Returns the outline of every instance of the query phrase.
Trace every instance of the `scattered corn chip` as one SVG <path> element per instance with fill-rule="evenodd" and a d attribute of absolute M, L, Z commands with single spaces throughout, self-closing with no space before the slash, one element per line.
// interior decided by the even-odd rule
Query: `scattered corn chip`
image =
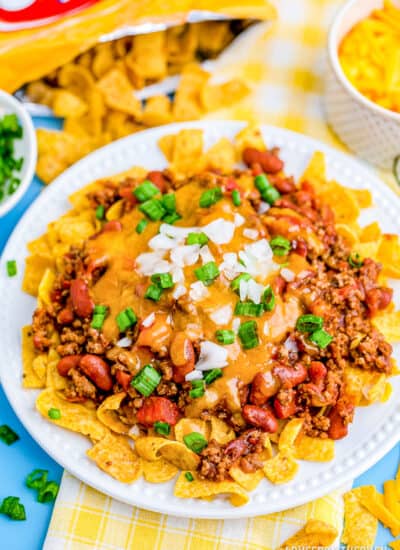
<path fill-rule="evenodd" d="M 283 543 L 278 550 L 295 550 L 301 548 L 328 547 L 334 542 L 338 535 L 337 529 L 333 526 L 323 521 L 312 519 L 307 521 L 304 527 L 298 531 L 298 532 Z"/>
<path fill-rule="evenodd" d="M 342 534 L 341 541 L 343 544 L 347 544 L 349 548 L 356 547 L 364 547 L 368 548 L 373 546 L 375 541 L 378 525 L 378 521 L 375 516 L 364 507 L 359 501 L 360 488 L 356 488 L 344 494 L 344 530 Z"/>

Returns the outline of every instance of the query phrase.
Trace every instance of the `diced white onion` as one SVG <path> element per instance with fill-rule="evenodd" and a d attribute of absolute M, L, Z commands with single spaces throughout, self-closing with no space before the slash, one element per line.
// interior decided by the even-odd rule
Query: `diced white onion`
<path fill-rule="evenodd" d="M 270 333 L 270 328 L 268 322 L 265 322 L 263 327 L 263 331 L 264 335 L 268 336 Z"/>
<path fill-rule="evenodd" d="M 209 316 L 214 323 L 218 325 L 226 325 L 230 322 L 232 315 L 232 306 L 229 304 L 226 305 L 221 307 L 215 310 L 211 313 L 210 312 Z"/>
<path fill-rule="evenodd" d="M 239 227 L 244 224 L 245 220 L 245 218 L 241 215 L 239 213 L 235 213 L 234 218 L 234 225 L 237 227 Z"/>
<path fill-rule="evenodd" d="M 215 261 L 215 259 L 208 246 L 209 245 L 204 245 L 206 246 L 202 246 L 200 250 L 200 256 L 202 260 L 203 264 L 210 262 Z"/>
<path fill-rule="evenodd" d="M 171 238 L 166 235 L 162 234 L 156 234 L 153 238 L 149 240 L 148 245 L 151 249 L 156 250 L 169 250 L 174 248 L 179 245 L 180 241 L 176 239 Z"/>
<path fill-rule="evenodd" d="M 241 280 L 239 284 L 239 293 L 240 301 L 242 302 L 246 300 L 248 292 L 248 281 L 242 280 Z"/>
<path fill-rule="evenodd" d="M 196 281 L 190 285 L 190 289 L 189 294 L 190 298 L 194 301 L 199 301 L 205 298 L 208 294 L 208 290 L 201 281 Z"/>
<path fill-rule="evenodd" d="M 136 259 L 138 270 L 142 275 L 150 276 L 156 273 L 164 273 L 169 272 L 171 268 L 171 264 L 167 261 L 163 259 L 164 254 L 165 256 L 165 251 L 156 251 L 154 252 L 144 253 L 139 255 Z"/>
<path fill-rule="evenodd" d="M 235 228 L 235 224 L 221 218 L 218 218 L 202 228 L 203 231 L 211 241 L 217 244 L 227 244 L 232 240 L 234 233 Z"/>
<path fill-rule="evenodd" d="M 255 240 L 258 238 L 259 234 L 258 230 L 249 228 L 245 228 L 243 231 L 243 235 L 247 238 L 254 240 Z"/>
<path fill-rule="evenodd" d="M 152 312 L 142 321 L 142 325 L 145 327 L 151 327 L 155 320 L 155 314 L 156 313 Z"/>
<path fill-rule="evenodd" d="M 179 284 L 177 285 L 176 285 L 172 293 L 172 297 L 176 300 L 177 300 L 182 296 L 187 293 L 187 290 L 185 286 L 180 284 Z"/>
<path fill-rule="evenodd" d="M 261 215 L 265 213 L 270 209 L 270 205 L 267 203 L 263 201 L 262 200 L 258 208 L 258 214 Z"/>
<path fill-rule="evenodd" d="M 223 256 L 223 261 L 219 267 L 220 270 L 225 276 L 228 280 L 232 280 L 245 270 L 244 266 L 238 262 L 238 258 L 236 253 L 224 253 Z"/>
<path fill-rule="evenodd" d="M 120 339 L 116 344 L 118 347 L 125 348 L 131 346 L 133 342 L 131 338 L 128 337 L 124 337 Z"/>
<path fill-rule="evenodd" d="M 195 366 L 196 369 L 201 371 L 214 369 L 215 368 L 222 368 L 228 365 L 227 359 L 228 355 L 228 350 L 224 347 L 218 345 L 213 342 L 209 341 L 205 341 L 200 344 L 200 354 L 199 359 Z"/>
<path fill-rule="evenodd" d="M 133 425 L 130 429 L 129 431 L 129 435 L 134 436 L 139 436 L 140 434 L 140 429 L 138 425 Z"/>
<path fill-rule="evenodd" d="M 264 278 L 271 272 L 277 269 L 278 265 L 273 262 L 273 253 L 268 241 L 265 239 L 261 239 L 251 244 L 245 245 L 244 250 L 239 252 L 239 258 L 243 261 L 245 269 L 243 270 L 255 277 L 259 276 Z"/>
<path fill-rule="evenodd" d="M 184 280 L 184 273 L 181 267 L 174 267 L 173 268 L 171 271 L 172 279 L 174 283 L 182 283 Z"/>
<path fill-rule="evenodd" d="M 238 332 L 241 324 L 241 322 L 240 318 L 234 318 L 232 324 L 232 328 L 236 334 Z"/>
<path fill-rule="evenodd" d="M 289 337 L 288 337 L 284 343 L 284 347 L 290 352 L 299 352 L 298 347 L 296 342 L 293 338 Z"/>
<path fill-rule="evenodd" d="M 185 381 L 189 381 L 200 380 L 203 378 L 203 374 L 202 371 L 194 369 L 192 371 L 185 375 Z"/>
<path fill-rule="evenodd" d="M 171 251 L 170 256 L 171 261 L 177 266 L 181 267 L 193 265 L 198 261 L 200 249 L 200 245 L 194 244 L 196 245 L 182 245 L 178 246 Z"/>
<path fill-rule="evenodd" d="M 280 274 L 286 282 L 290 282 L 294 281 L 295 277 L 295 273 L 291 270 L 287 268 L 282 268 L 280 272 Z"/>
<path fill-rule="evenodd" d="M 193 232 L 197 232 L 200 230 L 195 227 L 181 227 L 168 224 L 161 224 L 159 230 L 160 234 L 166 235 L 171 238 L 178 240 L 182 242 L 185 240 L 189 233 Z"/>
<path fill-rule="evenodd" d="M 250 300 L 256 304 L 260 304 L 262 295 L 263 295 L 264 290 L 264 286 L 258 283 L 252 279 L 251 278 L 248 282 L 247 292 L 247 296 Z"/>

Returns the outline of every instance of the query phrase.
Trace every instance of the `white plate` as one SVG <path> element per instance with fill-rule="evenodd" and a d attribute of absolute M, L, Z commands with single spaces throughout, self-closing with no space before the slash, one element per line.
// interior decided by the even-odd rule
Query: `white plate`
<path fill-rule="evenodd" d="M 122 484 L 101 471 L 84 453 L 91 445 L 86 438 L 52 425 L 41 417 L 34 407 L 37 391 L 21 389 L 21 326 L 29 323 L 36 300 L 20 291 L 27 242 L 44 233 L 47 223 L 63 214 L 69 207 L 67 196 L 92 180 L 122 171 L 135 164 L 142 165 L 149 169 L 159 169 L 165 166 L 165 159 L 157 147 L 159 137 L 185 127 L 204 128 L 207 147 L 223 136 L 231 138 L 244 126 L 241 122 L 205 121 L 166 126 L 127 137 L 93 153 L 69 169 L 44 191 L 21 220 L 7 244 L 0 269 L 1 300 L 0 317 L 1 351 L 0 374 L 6 394 L 15 411 L 35 440 L 59 463 L 78 478 L 97 489 L 121 501 L 154 511 L 195 518 L 229 518 L 259 515 L 290 508 L 321 496 L 359 475 L 382 457 L 400 439 L 400 405 L 396 397 L 400 388 L 400 377 L 393 378 L 394 393 L 388 403 L 358 409 L 348 437 L 336 443 L 336 458 L 330 463 L 301 463 L 297 477 L 288 484 L 275 486 L 264 480 L 251 495 L 251 501 L 244 507 L 234 508 L 223 497 L 212 501 L 178 499 L 173 496 L 173 482 L 162 484 L 151 484 L 141 480 L 131 485 Z M 400 200 L 394 193 L 358 162 L 314 140 L 286 130 L 264 126 L 263 133 L 268 146 L 280 146 L 282 157 L 286 162 L 286 172 L 299 176 L 315 150 L 323 150 L 326 154 L 329 176 L 351 187 L 367 188 L 372 191 L 377 208 L 364 212 L 361 221 L 362 225 L 374 219 L 380 220 L 384 230 L 400 233 Z M 5 261 L 16 258 L 19 269 L 18 277 L 9 279 L 5 274 Z M 396 304 L 400 305 L 400 284 L 394 283 Z M 395 349 L 395 354 L 398 358 L 400 349 Z"/>

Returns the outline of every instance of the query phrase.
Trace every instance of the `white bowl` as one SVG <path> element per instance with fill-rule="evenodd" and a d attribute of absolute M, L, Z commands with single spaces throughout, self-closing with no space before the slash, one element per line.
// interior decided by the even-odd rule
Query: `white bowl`
<path fill-rule="evenodd" d="M 325 102 L 328 122 L 345 144 L 358 155 L 368 161 L 382 168 L 392 170 L 395 158 L 400 154 L 400 114 L 386 109 L 374 103 L 360 93 L 349 81 L 342 70 L 338 56 L 338 48 L 343 38 L 356 23 L 365 18 L 374 10 L 383 7 L 383 0 L 349 0 L 341 9 L 335 18 L 329 33 L 328 48 L 328 63 L 326 79 Z"/>
<path fill-rule="evenodd" d="M 11 195 L 5 196 L 0 203 L 0 218 L 13 208 L 23 195 L 29 186 L 34 175 L 37 157 L 37 144 L 35 132 L 31 117 L 21 103 L 11 95 L 1 90 L 0 91 L 0 118 L 7 114 L 16 114 L 23 129 L 23 135 L 21 139 L 16 139 L 14 142 L 16 158 L 24 157 L 22 169 L 18 176 L 22 180 L 16 191 Z"/>

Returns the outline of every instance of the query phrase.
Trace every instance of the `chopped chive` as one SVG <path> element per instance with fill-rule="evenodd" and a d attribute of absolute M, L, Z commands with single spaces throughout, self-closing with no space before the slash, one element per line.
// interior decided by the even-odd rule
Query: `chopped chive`
<path fill-rule="evenodd" d="M 259 317 L 263 314 L 264 310 L 264 306 L 262 303 L 256 304 L 250 301 L 245 302 L 238 302 L 235 307 L 234 314 L 237 315 L 253 317 Z"/>
<path fill-rule="evenodd" d="M 61 411 L 57 408 L 50 408 L 48 411 L 48 416 L 53 420 L 57 420 L 61 418 Z"/>
<path fill-rule="evenodd" d="M 143 232 L 147 226 L 149 222 L 145 219 L 143 219 L 135 226 L 137 227 L 135 229 L 138 234 L 144 233 Z"/>
<path fill-rule="evenodd" d="M 153 284 L 148 287 L 144 296 L 145 298 L 150 299 L 154 301 L 159 301 L 161 297 L 162 293 L 162 288 L 154 284 Z"/>
<path fill-rule="evenodd" d="M 207 208 L 215 204 L 221 199 L 223 195 L 222 191 L 220 187 L 214 187 L 216 188 L 209 189 L 203 192 L 200 198 L 199 205 L 203 208 Z"/>
<path fill-rule="evenodd" d="M 206 371 L 206 372 L 204 376 L 204 382 L 208 385 L 209 385 L 219 378 L 223 376 L 223 372 L 221 368 L 217 368 Z"/>
<path fill-rule="evenodd" d="M 4 442 L 5 444 L 10 445 L 16 442 L 19 438 L 15 431 L 11 429 L 8 425 L 1 425 L 0 428 L 0 440 Z"/>
<path fill-rule="evenodd" d="M 20 521 L 26 519 L 26 515 L 24 505 L 19 502 L 19 497 L 9 496 L 4 498 L 1 504 L 0 509 L 0 514 L 3 514 L 9 517 L 10 519 Z"/>
<path fill-rule="evenodd" d="M 160 421 L 156 421 L 153 425 L 155 432 L 161 435 L 167 436 L 170 434 L 171 428 L 171 427 L 169 423 Z"/>
<path fill-rule="evenodd" d="M 165 209 L 168 213 L 174 213 L 176 210 L 176 197 L 174 193 L 170 193 L 162 196 L 161 201 Z"/>
<path fill-rule="evenodd" d="M 235 291 L 235 292 L 239 292 L 240 288 L 240 282 L 243 281 L 249 281 L 251 278 L 250 274 L 246 273 L 242 273 L 234 279 L 231 283 L 231 289 Z"/>
<path fill-rule="evenodd" d="M 265 311 L 271 311 L 274 309 L 275 303 L 275 296 L 273 291 L 271 287 L 267 287 L 264 292 L 263 295 L 262 301 L 264 308 Z"/>
<path fill-rule="evenodd" d="M 42 488 L 47 482 L 48 470 L 40 469 L 35 469 L 28 475 L 25 481 L 26 487 L 38 490 Z"/>
<path fill-rule="evenodd" d="M 185 478 L 190 482 L 194 481 L 194 478 L 191 472 L 187 471 L 186 473 L 185 471 Z"/>
<path fill-rule="evenodd" d="M 323 349 L 324 349 L 332 342 L 333 338 L 332 336 L 323 329 L 322 328 L 312 332 L 309 339 L 319 347 Z"/>
<path fill-rule="evenodd" d="M 313 332 L 322 328 L 323 324 L 323 318 L 312 314 L 305 314 L 300 316 L 297 320 L 296 325 L 296 329 L 300 331 L 300 332 L 309 333 Z"/>
<path fill-rule="evenodd" d="M 56 499 L 59 489 L 59 484 L 53 481 L 49 481 L 43 486 L 39 489 L 38 494 L 37 500 L 41 503 L 52 502 Z"/>
<path fill-rule="evenodd" d="M 16 260 L 9 260 L 8 262 L 7 260 L 6 267 L 8 276 L 11 277 L 15 276 L 17 273 L 17 265 Z"/>
<path fill-rule="evenodd" d="M 201 267 L 194 270 L 196 277 L 201 281 L 202 281 L 205 286 L 208 286 L 212 284 L 214 280 L 218 277 L 220 273 L 217 264 L 213 261 L 212 261 L 205 264 Z"/>
<path fill-rule="evenodd" d="M 146 180 L 132 191 L 134 196 L 142 203 L 150 199 L 161 192 L 150 180 Z"/>
<path fill-rule="evenodd" d="M 160 201 L 155 199 L 149 199 L 141 204 L 138 209 L 147 216 L 153 221 L 161 220 L 166 213 L 166 211 L 164 207 Z"/>
<path fill-rule="evenodd" d="M 288 254 L 291 248 L 291 244 L 289 240 L 284 237 L 280 236 L 275 236 L 277 237 L 272 238 L 270 242 L 270 245 L 274 255 L 279 256 L 284 256 Z"/>
<path fill-rule="evenodd" d="M 222 345 L 226 345 L 234 343 L 235 339 L 235 334 L 233 330 L 221 329 L 222 330 L 217 330 L 215 334 L 218 342 L 224 344 Z"/>
<path fill-rule="evenodd" d="M 254 178 L 254 182 L 255 186 L 262 195 L 267 189 L 271 188 L 271 185 L 266 175 L 264 174 L 259 174 Z"/>
<path fill-rule="evenodd" d="M 203 435 L 197 432 L 193 432 L 188 434 L 183 437 L 183 440 L 186 446 L 195 453 L 200 454 L 205 447 L 207 447 L 208 443 L 206 439 L 205 439 Z"/>
<path fill-rule="evenodd" d="M 95 211 L 95 215 L 98 220 L 103 220 L 105 215 L 105 208 L 102 204 L 98 205 Z"/>
<path fill-rule="evenodd" d="M 239 328 L 238 335 L 241 341 L 242 345 L 244 349 L 251 349 L 258 346 L 259 342 L 257 330 L 257 323 L 254 321 L 247 321 L 243 323 L 242 322 Z"/>
<path fill-rule="evenodd" d="M 144 396 L 147 397 L 151 395 L 157 386 L 160 382 L 162 378 L 161 374 L 155 369 L 150 365 L 145 365 L 142 369 L 131 381 L 131 386 Z"/>
<path fill-rule="evenodd" d="M 264 191 L 261 195 L 263 200 L 272 206 L 281 196 L 277 189 L 276 190 L 274 187 L 270 187 Z"/>
<path fill-rule="evenodd" d="M 206 234 L 202 232 L 198 233 L 192 232 L 188 234 L 187 239 L 187 244 L 189 245 L 193 245 L 198 244 L 202 246 L 207 244 L 209 240 Z"/>
<path fill-rule="evenodd" d="M 156 273 L 151 276 L 151 281 L 157 286 L 162 289 L 165 289 L 172 288 L 174 285 L 172 277 L 169 273 Z"/>
<path fill-rule="evenodd" d="M 135 325 L 137 321 L 137 319 L 136 315 L 132 309 L 132 308 L 129 307 L 119 313 L 116 317 L 116 321 L 119 328 L 120 332 L 124 332 L 129 328 Z"/>
<path fill-rule="evenodd" d="M 189 396 L 193 399 L 201 397 L 205 394 L 205 391 L 204 386 L 202 387 L 198 387 L 190 390 L 189 392 Z"/>
<path fill-rule="evenodd" d="M 235 188 L 232 192 L 232 199 L 234 206 L 238 206 L 237 207 L 241 205 L 241 199 L 240 192 L 236 189 Z"/>

